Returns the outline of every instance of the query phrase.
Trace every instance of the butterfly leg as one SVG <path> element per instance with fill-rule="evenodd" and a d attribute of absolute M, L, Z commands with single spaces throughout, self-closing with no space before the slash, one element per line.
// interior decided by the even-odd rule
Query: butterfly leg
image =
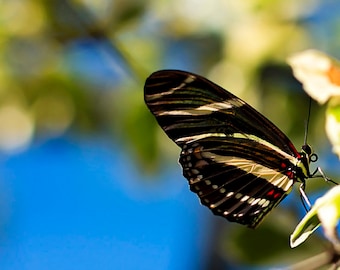
<path fill-rule="evenodd" d="M 326 182 L 329 182 L 335 185 L 339 185 L 339 184 L 330 178 L 326 176 L 322 169 L 320 168 L 322 167 L 317 167 L 315 171 L 313 172 L 311 176 L 314 178 L 318 177 L 322 177 Z M 320 174 L 317 174 L 318 173 Z"/>
<path fill-rule="evenodd" d="M 303 205 L 306 211 L 308 212 L 311 207 L 311 204 L 305 192 L 305 182 L 302 182 L 299 187 L 300 197 Z"/>

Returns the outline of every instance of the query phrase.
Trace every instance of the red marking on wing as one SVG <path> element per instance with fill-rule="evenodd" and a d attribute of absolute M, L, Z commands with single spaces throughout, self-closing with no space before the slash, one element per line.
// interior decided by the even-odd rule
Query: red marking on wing
<path fill-rule="evenodd" d="M 301 156 L 299 152 L 297 151 L 295 147 L 292 143 L 293 142 L 289 142 L 288 147 L 289 145 L 289 147 L 292 151 L 294 153 L 295 157 L 299 159 L 300 157 L 301 159 Z"/>
<path fill-rule="evenodd" d="M 290 168 L 287 163 L 283 162 L 281 164 L 281 169 L 285 170 L 284 171 L 284 174 L 288 176 L 289 179 L 293 179 L 295 178 L 295 174 Z"/>
<path fill-rule="evenodd" d="M 273 189 L 269 191 L 268 191 L 266 195 L 271 199 L 276 199 L 282 196 L 282 192 L 277 191 Z"/>
<path fill-rule="evenodd" d="M 282 193 L 280 192 L 276 192 L 278 193 L 275 193 L 273 197 L 275 198 L 273 199 L 276 199 L 282 196 Z"/>
<path fill-rule="evenodd" d="M 267 196 L 271 197 L 274 193 L 275 191 L 273 189 L 271 190 L 268 192 L 267 191 Z"/>
<path fill-rule="evenodd" d="M 288 177 L 290 179 L 294 179 L 295 177 L 295 175 L 293 171 L 286 171 L 285 173 Z"/>

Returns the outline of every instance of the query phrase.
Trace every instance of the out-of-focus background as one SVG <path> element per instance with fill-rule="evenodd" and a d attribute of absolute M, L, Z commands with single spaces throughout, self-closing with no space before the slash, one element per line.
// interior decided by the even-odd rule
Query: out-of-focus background
<path fill-rule="evenodd" d="M 143 89 L 145 78 L 153 71 L 166 68 L 181 69 L 198 73 L 216 82 L 254 106 L 287 133 L 297 147 L 303 144 L 309 100 L 286 63 L 286 58 L 293 53 L 310 48 L 318 49 L 340 58 L 340 3 L 334 0 L 222 1 L 177 0 L 171 1 L 111 0 L 13 0 L 0 2 L 0 234 L 0 269 L 177 269 L 265 269 L 290 265 L 325 250 L 321 231 L 295 250 L 289 248 L 289 236 L 304 213 L 297 188 L 265 220 L 257 230 L 251 230 L 212 215 L 189 190 L 177 161 L 179 150 L 163 133 L 143 103 Z M 318 166 L 335 179 L 339 179 L 339 162 L 332 152 L 324 131 L 324 108 L 313 102 L 308 139 L 319 156 Z M 307 183 L 307 193 L 313 200 L 331 187 L 322 180 L 314 179 Z"/>

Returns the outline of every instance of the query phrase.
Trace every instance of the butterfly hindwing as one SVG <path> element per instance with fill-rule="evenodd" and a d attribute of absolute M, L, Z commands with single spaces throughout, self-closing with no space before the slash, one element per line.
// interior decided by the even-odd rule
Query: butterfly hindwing
<path fill-rule="evenodd" d="M 280 167 L 272 168 L 260 164 L 261 155 L 251 155 L 251 151 L 245 152 L 238 152 L 230 153 L 234 150 L 235 141 L 218 138 L 206 138 L 196 142 L 190 143 L 184 146 L 181 152 L 179 161 L 183 168 L 183 174 L 188 180 L 190 185 L 190 189 L 199 196 L 202 204 L 210 208 L 214 214 L 222 216 L 231 221 L 235 221 L 243 224 L 247 224 L 250 227 L 255 227 L 267 213 L 281 201 L 290 191 L 294 182 L 285 175 L 283 171 L 275 170 Z"/>
<path fill-rule="evenodd" d="M 190 189 L 198 195 L 203 205 L 209 207 L 214 214 L 222 216 L 228 219 L 254 228 L 270 210 L 274 207 L 289 193 L 294 182 L 294 176 L 288 177 L 287 168 L 294 168 L 300 154 L 283 132 L 278 129 L 275 125 L 245 102 L 212 82 L 200 76 L 188 72 L 173 70 L 162 70 L 154 73 L 147 79 L 144 90 L 145 102 L 166 134 L 182 149 L 179 161 L 183 169 L 183 174 L 189 181 Z"/>

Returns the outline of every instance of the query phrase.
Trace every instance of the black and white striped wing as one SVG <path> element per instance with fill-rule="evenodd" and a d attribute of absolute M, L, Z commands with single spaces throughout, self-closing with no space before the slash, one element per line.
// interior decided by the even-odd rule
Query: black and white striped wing
<path fill-rule="evenodd" d="M 278 204 L 291 190 L 295 177 L 288 170 L 296 167 L 297 159 L 300 155 L 285 134 L 266 118 L 242 100 L 210 81 L 200 76 L 186 72 L 174 70 L 164 70 L 153 73 L 146 81 L 144 92 L 145 101 L 150 110 L 155 116 L 159 124 L 170 138 L 182 148 L 180 160 L 183 170 L 183 174 L 189 181 L 190 189 L 198 195 L 202 203 L 211 209 L 214 214 L 222 216 L 232 221 L 247 225 L 254 228 L 270 210 Z"/>
<path fill-rule="evenodd" d="M 257 145 L 241 140 L 236 141 L 232 138 L 210 137 L 184 145 L 180 157 L 180 163 L 183 168 L 183 174 L 188 180 L 192 191 L 198 194 L 202 204 L 210 208 L 214 214 L 222 216 L 226 218 L 230 221 L 234 221 L 254 228 L 270 210 L 274 207 L 291 191 L 294 181 L 284 174 L 284 170 L 279 171 L 281 165 L 278 157 L 274 157 L 271 149 L 264 146 L 259 149 Z M 270 157 L 273 163 L 267 166 Z M 268 155 L 266 161 L 261 155 Z M 277 168 L 272 168 L 275 163 Z"/>

